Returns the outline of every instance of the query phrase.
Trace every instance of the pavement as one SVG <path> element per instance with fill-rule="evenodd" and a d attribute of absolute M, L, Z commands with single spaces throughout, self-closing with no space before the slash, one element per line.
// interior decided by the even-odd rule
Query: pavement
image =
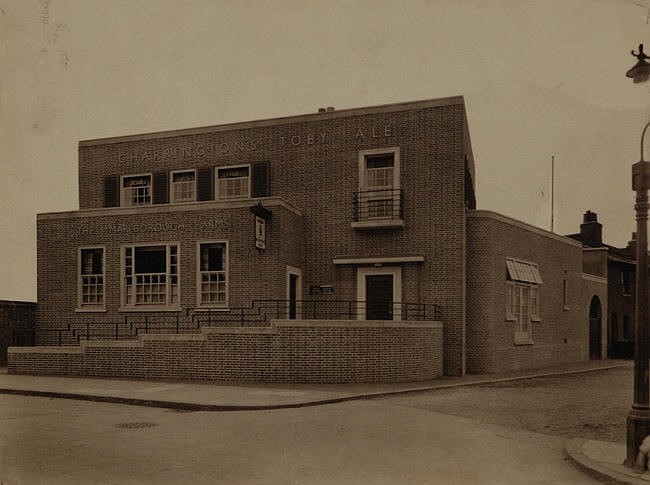
<path fill-rule="evenodd" d="M 583 362 L 526 371 L 511 372 L 495 375 L 468 375 L 461 377 L 446 377 L 431 381 L 412 383 L 368 384 L 329 384 L 325 385 L 272 383 L 230 383 L 207 381 L 142 380 L 74 377 L 13 375 L 8 374 L 6 368 L 0 370 L 0 394 L 12 394 L 105 402 L 193 411 L 236 411 L 267 410 L 313 406 L 392 395 L 468 386 L 482 385 L 534 378 L 582 373 L 621 367 L 632 367 L 632 361 L 604 361 Z M 650 484 L 650 473 L 638 473 L 622 465 L 626 453 L 625 444 L 576 438 L 566 444 L 566 455 L 577 467 L 598 480 L 610 483 Z"/>

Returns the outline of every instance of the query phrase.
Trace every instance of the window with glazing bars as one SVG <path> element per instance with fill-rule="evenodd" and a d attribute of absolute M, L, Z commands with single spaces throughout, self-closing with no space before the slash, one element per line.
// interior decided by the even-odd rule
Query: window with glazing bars
<path fill-rule="evenodd" d="M 124 251 L 124 302 L 126 306 L 149 305 L 177 305 L 179 301 L 178 268 L 178 247 L 174 244 L 168 245 L 126 247 Z"/>
<path fill-rule="evenodd" d="M 506 319 L 515 322 L 514 335 L 515 343 L 532 343 L 532 321 L 541 321 L 540 304 L 540 285 L 542 281 L 537 264 L 511 259 L 506 260 L 507 271 L 506 292 Z"/>
<path fill-rule="evenodd" d="M 104 282 L 103 259 L 103 248 L 85 248 L 80 250 L 80 268 L 81 290 L 81 306 L 102 306 L 104 303 Z"/>
<path fill-rule="evenodd" d="M 177 172 L 172 173 L 172 202 L 178 203 L 179 202 L 190 202 L 196 200 L 196 187 L 195 172 L 193 171 Z"/>
<path fill-rule="evenodd" d="M 234 199 L 249 198 L 250 188 L 249 166 L 241 166 L 237 167 L 217 168 L 217 199 Z"/>
<path fill-rule="evenodd" d="M 146 205 L 151 204 L 151 175 L 139 175 L 137 176 L 124 176 L 122 182 L 122 205 L 127 206 Z"/>
<path fill-rule="evenodd" d="M 226 304 L 227 300 L 227 278 L 226 255 L 226 248 L 225 243 L 204 243 L 200 245 L 199 277 L 200 291 L 200 304 Z"/>
<path fill-rule="evenodd" d="M 367 200 L 367 218 L 380 218 L 391 217 L 393 213 L 394 194 L 392 190 L 393 189 L 394 169 L 394 154 L 390 153 L 377 155 L 368 155 L 365 159 L 365 197 Z"/>

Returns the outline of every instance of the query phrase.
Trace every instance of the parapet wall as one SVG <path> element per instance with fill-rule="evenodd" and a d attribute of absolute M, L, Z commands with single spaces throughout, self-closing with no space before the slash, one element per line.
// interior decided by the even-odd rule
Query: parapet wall
<path fill-rule="evenodd" d="M 88 341 L 74 347 L 10 347 L 8 355 L 8 372 L 12 374 L 26 374 L 164 379 L 206 379 L 223 381 L 321 383 L 378 382 L 402 382 L 430 380 L 441 376 L 443 366 L 442 324 L 437 322 L 308 321 L 279 320 L 267 327 L 221 328 L 204 328 L 201 334 L 183 335 L 146 334 L 133 341 Z"/>

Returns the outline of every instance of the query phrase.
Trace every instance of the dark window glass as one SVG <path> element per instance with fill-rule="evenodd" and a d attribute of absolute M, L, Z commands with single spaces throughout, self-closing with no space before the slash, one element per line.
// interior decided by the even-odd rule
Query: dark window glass
<path fill-rule="evenodd" d="M 371 169 L 378 168 L 382 168 L 393 167 L 394 163 L 394 158 L 393 154 L 381 154 L 383 155 L 367 156 L 366 159 L 366 168 Z"/>
<path fill-rule="evenodd" d="M 166 273 L 166 247 L 154 246 L 156 247 L 139 247 L 135 248 L 135 274 L 152 273 Z"/>
<path fill-rule="evenodd" d="M 201 244 L 201 271 L 223 271 L 223 259 L 224 249 L 222 244 Z"/>
<path fill-rule="evenodd" d="M 102 262 L 103 248 L 94 248 L 92 249 L 81 249 L 81 271 L 82 275 L 97 275 L 103 273 L 102 268 Z"/>

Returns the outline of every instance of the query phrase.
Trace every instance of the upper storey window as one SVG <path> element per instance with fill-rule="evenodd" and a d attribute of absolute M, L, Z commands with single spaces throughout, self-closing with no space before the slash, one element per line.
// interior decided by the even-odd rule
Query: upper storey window
<path fill-rule="evenodd" d="M 151 205 L 152 201 L 152 179 L 150 174 L 145 174 L 144 175 L 122 176 L 121 206 L 125 206 Z"/>
<path fill-rule="evenodd" d="M 365 181 L 366 189 L 370 190 L 391 189 L 393 188 L 394 169 L 394 156 L 393 152 L 388 154 L 372 155 L 366 157 Z"/>
<path fill-rule="evenodd" d="M 241 166 L 237 166 L 218 168 L 216 172 L 217 187 L 217 199 L 221 200 L 250 198 L 250 172 L 248 164 Z"/>
<path fill-rule="evenodd" d="M 194 170 L 188 171 L 180 171 L 172 172 L 171 176 L 172 188 L 171 193 L 172 203 L 191 202 L 196 201 L 196 174 Z"/>
<path fill-rule="evenodd" d="M 360 228 L 401 227 L 403 223 L 402 216 L 402 193 L 400 189 L 399 173 L 399 147 L 381 149 L 363 150 L 359 152 L 359 191 L 355 193 L 355 204 L 354 209 L 355 219 L 351 227 Z"/>

